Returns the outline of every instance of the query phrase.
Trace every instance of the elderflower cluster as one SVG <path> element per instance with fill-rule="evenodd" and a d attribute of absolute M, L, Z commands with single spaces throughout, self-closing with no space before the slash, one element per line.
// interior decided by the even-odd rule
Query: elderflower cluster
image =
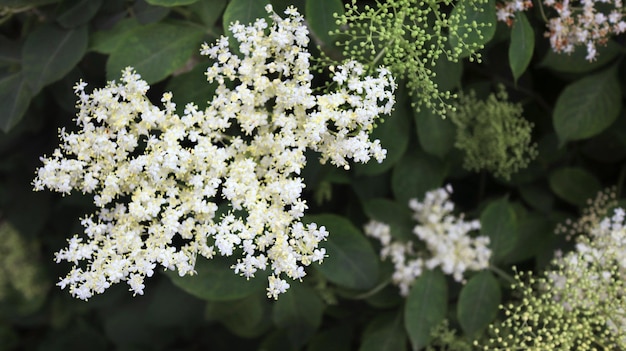
<path fill-rule="evenodd" d="M 561 0 L 543 0 L 543 4 L 556 12 L 557 16 L 546 19 L 548 30 L 544 35 L 549 38 L 552 49 L 556 52 L 572 54 L 577 46 L 585 46 L 587 51 L 586 60 L 593 61 L 597 56 L 597 45 L 605 45 L 611 36 L 626 33 L 626 22 L 624 18 L 626 11 L 621 0 L 583 0 L 579 1 Z M 530 1 L 514 0 L 507 0 L 498 5 L 498 19 L 510 24 L 514 16 L 514 12 L 525 10 L 533 6 Z"/>
<path fill-rule="evenodd" d="M 510 1 L 498 2 L 496 5 L 496 14 L 498 21 L 506 22 L 507 26 L 512 26 L 515 17 L 515 13 L 523 11 L 532 8 L 533 5 L 532 0 L 508 0 Z"/>
<path fill-rule="evenodd" d="M 379 240 L 382 246 L 381 253 L 381 259 L 390 259 L 395 268 L 392 278 L 393 283 L 399 286 L 401 295 L 406 296 L 414 282 L 422 273 L 425 268 L 431 270 L 439 267 L 445 274 L 452 275 L 456 281 L 461 282 L 465 271 L 470 270 L 477 271 L 488 267 L 491 254 L 488 237 L 480 236 L 473 238 L 468 234 L 481 228 L 478 220 L 466 222 L 462 215 L 458 217 L 452 214 L 455 205 L 448 199 L 453 189 L 448 186 L 426 193 L 424 201 L 420 202 L 416 199 L 410 200 L 409 207 L 415 212 L 413 217 L 418 223 L 412 231 L 425 245 L 428 252 L 418 251 L 414 242 L 400 242 L 391 237 L 390 225 L 376 221 L 370 221 L 364 228 L 365 234 Z"/>
<path fill-rule="evenodd" d="M 479 21 L 468 21 L 471 13 L 484 11 L 483 7 L 487 5 L 488 0 L 437 0 L 433 1 L 411 0 L 399 0 L 377 1 L 375 6 L 357 4 L 356 0 L 352 0 L 345 5 L 346 12 L 337 16 L 337 23 L 342 29 L 334 32 L 339 40 L 336 44 L 342 48 L 344 57 L 350 57 L 374 67 L 380 63 L 388 67 L 395 76 L 401 79 L 407 78 L 407 86 L 413 96 L 418 108 L 424 106 L 444 116 L 447 111 L 454 108 L 446 101 L 455 96 L 450 91 L 440 91 L 435 79 L 435 66 L 442 61 L 456 62 L 468 55 L 470 60 L 480 59 L 478 52 L 484 46 L 469 39 L 468 33 L 475 34 L 482 40 L 484 30 L 492 24 Z"/>
<path fill-rule="evenodd" d="M 252 25 L 232 24 L 230 29 L 238 44 L 239 55 L 232 52 L 227 37 L 220 38 L 215 45 L 203 45 L 201 52 L 216 61 L 206 72 L 209 82 L 218 82 L 215 95 L 203 111 L 191 103 L 186 105 L 182 117 L 176 114 L 171 92 L 162 95 L 163 108 L 153 105 L 146 96 L 149 86 L 130 68 L 125 69 L 120 83 L 112 82 L 88 95 L 82 82 L 75 87 L 78 97 L 77 133 L 61 130 L 61 146 L 49 157 L 44 157 L 34 182 L 35 190 L 50 189 L 66 194 L 75 189 L 92 195 L 97 212 L 82 219 L 85 235 L 71 238 L 67 247 L 56 253 L 56 261 L 74 262 L 73 269 L 57 284 L 73 295 L 84 300 L 118 282 L 126 281 L 135 294 L 143 294 L 144 279 L 153 275 L 158 265 L 183 275 L 193 274 L 197 256 L 210 258 L 217 254 L 237 257 L 234 273 L 250 278 L 259 270 L 270 269 L 268 296 L 276 298 L 290 286 L 283 278 L 300 279 L 306 274 L 304 267 L 323 260 L 326 251 L 317 245 L 329 235 L 324 227 L 300 222 L 308 205 L 300 196 L 306 184 L 299 175 L 306 163 L 305 152 L 309 148 L 321 154 L 321 161 L 348 168 L 348 159 L 364 163 L 374 158 L 380 163 L 386 156 L 378 140 L 370 141 L 369 134 L 380 114 L 389 114 L 393 107 L 395 83 L 388 70 L 379 67 L 375 76 L 366 75 L 361 64 L 350 62 L 337 67 L 336 90 L 315 95 L 311 86 L 313 77 L 309 70 L 308 33 L 302 17 L 292 6 L 286 10 L 286 18 L 281 18 L 268 6 L 271 22 L 259 19 Z"/>
<path fill-rule="evenodd" d="M 469 170 L 475 171 L 486 170 L 501 178 L 508 180 L 512 174 L 526 167 L 538 154 L 536 144 L 531 142 L 533 124 L 522 117 L 523 110 L 521 104 L 512 103 L 508 101 L 508 95 L 502 85 L 496 94 L 490 94 L 486 100 L 479 100 L 474 91 L 459 96 L 455 111 L 450 114 L 451 120 L 457 127 L 455 147 L 464 153 L 463 167 Z"/>
<path fill-rule="evenodd" d="M 558 256 L 553 262 L 553 268 L 539 278 L 530 277 L 527 282 L 522 281 L 521 276 L 517 277 L 516 289 L 523 294 L 519 304 L 510 304 L 503 308 L 508 319 L 490 328 L 492 336 L 484 350 L 499 350 L 511 347 L 521 347 L 526 350 L 622 350 L 626 348 L 626 258 L 626 225 L 624 221 L 625 213 L 623 209 L 617 207 L 612 216 L 601 219 L 584 235 L 578 237 L 573 251 Z"/>

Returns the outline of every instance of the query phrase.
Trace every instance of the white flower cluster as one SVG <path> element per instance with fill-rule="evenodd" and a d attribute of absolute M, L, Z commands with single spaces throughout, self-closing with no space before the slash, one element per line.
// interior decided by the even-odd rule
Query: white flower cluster
<path fill-rule="evenodd" d="M 398 242 L 391 237 L 390 225 L 372 220 L 366 225 L 364 230 L 366 234 L 379 240 L 382 246 L 381 253 L 382 260 L 389 258 L 394 265 L 395 270 L 392 276 L 393 283 L 399 286 L 401 295 L 406 296 L 415 280 L 422 274 L 423 269 L 431 270 L 439 267 L 445 274 L 452 275 L 455 280 L 461 282 L 465 271 L 470 270 L 481 270 L 488 267 L 491 254 L 488 237 L 480 236 L 473 238 L 468 233 L 481 228 L 478 220 L 468 222 L 464 220 L 462 215 L 458 217 L 452 214 L 455 205 L 448 199 L 453 189 L 448 186 L 426 193 L 424 201 L 420 203 L 416 198 L 410 201 L 409 206 L 414 212 L 414 219 L 419 223 L 414 227 L 413 232 L 426 246 L 428 252 L 422 252 L 417 250 L 414 242 Z"/>
<path fill-rule="evenodd" d="M 626 234 L 625 211 L 621 208 L 616 208 L 612 217 L 606 217 L 594 226 L 587 235 L 578 236 L 574 250 L 564 255 L 558 253 L 556 263 L 558 270 L 548 272 L 547 275 L 556 291 L 555 298 L 562 302 L 565 308 L 569 310 L 576 308 L 582 309 L 605 310 L 608 316 L 607 323 L 611 331 L 621 337 L 621 343 L 626 344 L 626 279 Z M 600 306 L 611 305 L 610 310 Z"/>
<path fill-rule="evenodd" d="M 543 0 L 545 5 L 554 9 L 558 16 L 548 19 L 548 31 L 544 36 L 549 37 L 552 49 L 558 53 L 572 53 L 576 46 L 585 46 L 587 51 L 586 59 L 591 61 L 597 58 L 596 45 L 605 45 L 611 36 L 626 32 L 626 22 L 624 18 L 625 11 L 622 0 L 582 0 L 578 1 L 562 0 Z M 531 1 L 517 0 L 507 0 L 498 7 L 498 19 L 510 24 L 515 12 L 525 10 L 532 6 L 523 5 Z"/>
<path fill-rule="evenodd" d="M 216 61 L 206 72 L 209 82 L 216 81 L 219 85 L 209 106 L 203 111 L 193 104 L 186 105 L 183 116 L 177 116 L 170 92 L 162 96 L 163 109 L 150 102 L 146 96 L 149 87 L 131 68 L 125 69 L 120 83 L 111 82 L 104 88 L 85 93 L 82 81 L 75 88 L 78 97 L 77 133 L 61 130 L 62 145 L 49 157 L 45 157 L 34 182 L 35 190 L 49 189 L 64 193 L 76 190 L 92 194 L 98 212 L 83 219 L 85 236 L 71 238 L 67 247 L 56 254 L 56 261 L 74 262 L 74 268 L 57 284 L 63 288 L 68 286 L 72 295 L 85 300 L 115 283 L 126 280 L 134 294 L 143 294 L 144 278 L 152 276 L 158 264 L 182 275 L 193 274 L 197 256 L 241 256 L 233 267 L 235 273 L 250 278 L 259 270 L 271 269 L 267 296 L 276 298 L 290 286 L 282 277 L 301 279 L 305 274 L 304 266 L 324 260 L 325 250 L 317 245 L 329 235 L 324 227 L 300 222 L 308 205 L 300 197 L 305 184 L 299 175 L 306 162 L 304 154 L 307 148 L 318 151 L 322 158 L 338 166 L 348 167 L 348 159 L 365 163 L 372 157 L 381 162 L 386 155 L 378 140 L 370 141 L 368 137 L 378 116 L 390 113 L 393 105 L 395 84 L 388 70 L 379 68 L 376 76 L 368 76 L 359 63 L 351 62 L 336 68 L 334 91 L 315 95 L 311 86 L 312 76 L 309 70 L 308 33 L 301 16 L 294 8 L 288 8 L 285 20 L 267 8 L 272 20 L 270 25 L 263 18 L 248 27 L 235 22 L 230 29 L 239 44 L 239 56 L 230 51 L 228 38 L 222 37 L 215 46 L 204 45 L 201 52 Z M 219 216 L 218 205 L 228 209 Z"/>
<path fill-rule="evenodd" d="M 533 6 L 532 0 L 508 0 L 510 1 L 498 2 L 496 5 L 496 14 L 498 21 L 505 22 L 508 26 L 512 26 L 515 16 L 515 12 L 525 11 Z"/>

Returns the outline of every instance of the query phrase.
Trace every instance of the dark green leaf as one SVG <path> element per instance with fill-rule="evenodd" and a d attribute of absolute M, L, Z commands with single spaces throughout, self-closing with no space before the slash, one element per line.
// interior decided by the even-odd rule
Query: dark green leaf
<path fill-rule="evenodd" d="M 553 115 L 553 124 L 561 144 L 569 141 L 589 138 L 600 133 L 615 121 L 622 107 L 621 98 L 621 92 L 616 70 L 617 65 L 604 71 L 588 76 L 573 83 L 566 87 L 557 100 Z"/>
<path fill-rule="evenodd" d="M 518 241 L 514 249 L 506 258 L 504 263 L 509 264 L 521 262 L 525 260 L 530 259 L 537 255 L 540 245 L 537 243 L 545 242 L 547 238 L 552 237 L 554 230 L 554 221 L 548 219 L 546 215 L 533 212 L 518 220 Z"/>
<path fill-rule="evenodd" d="M 377 315 L 365 329 L 359 351 L 402 351 L 406 350 L 406 334 L 403 328 L 402 312 L 398 311 Z"/>
<path fill-rule="evenodd" d="M 276 350 L 287 351 L 300 351 L 300 348 L 293 346 L 285 330 L 276 329 L 264 338 L 259 347 L 257 351 L 272 351 Z M 229 351 L 229 348 L 224 349 Z"/>
<path fill-rule="evenodd" d="M 66 74 L 81 60 L 87 49 L 87 29 L 85 26 L 70 30 L 61 29 L 56 26 L 48 24 L 39 27 L 29 34 L 24 45 L 22 52 L 24 75 L 33 92 L 37 92 L 43 87 L 60 79 Z"/>
<path fill-rule="evenodd" d="M 529 205 L 538 210 L 542 212 L 547 213 L 553 208 L 554 204 L 554 196 L 550 192 L 547 186 L 542 186 L 530 184 L 518 187 L 520 195 L 525 202 Z"/>
<path fill-rule="evenodd" d="M 350 351 L 354 349 L 351 347 L 352 337 L 354 327 L 348 323 L 343 323 L 335 327 L 317 333 L 311 340 L 306 351 Z"/>
<path fill-rule="evenodd" d="M 0 0 L 0 6 L 5 6 L 11 8 L 23 8 L 29 6 L 38 6 L 53 3 L 59 2 L 62 0 Z"/>
<path fill-rule="evenodd" d="M 170 278 L 175 285 L 188 293 L 201 299 L 212 301 L 227 301 L 239 299 L 261 291 L 265 288 L 267 281 L 262 274 L 257 274 L 257 276 L 248 280 L 244 277 L 238 276 L 230 267 L 234 263 L 224 257 L 215 257 L 209 260 L 203 257 L 198 257 L 195 267 L 197 274 L 190 276 L 186 276 L 180 277 L 176 271 L 166 271 L 166 275 Z"/>
<path fill-rule="evenodd" d="M 586 60 L 587 53 L 584 47 L 579 47 L 572 54 L 562 53 L 556 53 L 552 50 L 548 50 L 545 56 L 539 65 L 542 67 L 548 68 L 554 71 L 568 73 L 583 73 L 590 72 L 599 68 L 614 60 L 620 53 L 620 45 L 619 45 L 612 41 L 608 41 L 607 46 L 599 45 L 596 47 L 597 53 L 597 58 L 593 61 Z"/>
<path fill-rule="evenodd" d="M 204 110 L 213 96 L 218 85 L 216 81 L 209 83 L 204 73 L 208 67 L 213 63 L 206 61 L 195 66 L 191 71 L 172 77 L 167 84 L 166 90 L 172 92 L 173 96 L 173 101 L 177 103 L 177 111 L 182 114 L 186 104 L 192 102 L 196 104 L 200 110 Z"/>
<path fill-rule="evenodd" d="M 461 43 L 467 44 L 473 47 L 483 45 L 490 41 L 495 34 L 497 22 L 495 0 L 489 0 L 487 4 L 482 4 L 478 5 L 471 1 L 463 1 L 456 4 L 452 11 L 453 16 L 462 13 L 460 21 L 451 23 L 451 27 L 458 27 L 458 30 L 450 31 L 449 41 L 452 47 L 456 50 L 461 50 L 462 56 L 466 56 L 470 55 L 470 51 L 466 47 L 461 47 Z M 473 28 L 477 24 L 479 28 Z M 466 14 L 462 14 L 464 10 Z"/>
<path fill-rule="evenodd" d="M 444 319 L 446 315 L 448 304 L 447 298 L 448 292 L 446 281 L 442 271 L 438 270 L 425 270 L 412 287 L 406 301 L 404 313 L 404 320 L 406 330 L 414 350 L 418 350 L 428 345 L 432 337 L 431 333 Z"/>
<path fill-rule="evenodd" d="M 163 328 L 189 327 L 203 320 L 203 309 L 205 301 L 191 297 L 187 293 L 173 285 L 170 279 L 158 279 L 156 285 L 150 286 L 150 293 L 145 297 L 151 299 L 145 311 L 147 325 Z"/>
<path fill-rule="evenodd" d="M 241 299 L 233 301 L 211 301 L 207 303 L 205 315 L 209 320 L 213 319 L 218 320 L 228 328 L 235 335 L 246 338 L 258 337 L 270 328 L 272 324 L 271 317 L 270 303 L 265 294 L 257 293 Z"/>
<path fill-rule="evenodd" d="M 491 202 L 482 212 L 480 217 L 481 229 L 481 235 L 487 236 L 491 239 L 489 246 L 492 251 L 492 256 L 491 260 L 494 262 L 499 262 L 507 256 L 515 246 L 518 241 L 519 236 L 515 211 L 512 205 L 504 198 Z"/>
<path fill-rule="evenodd" d="M 351 185 L 355 192 L 362 201 L 373 198 L 382 197 L 387 197 L 391 191 L 390 182 L 391 177 L 389 171 L 384 173 L 372 176 L 354 177 L 351 181 Z"/>
<path fill-rule="evenodd" d="M 116 49 L 111 55 L 107 63 L 107 77 L 111 80 L 115 79 L 125 67 L 131 66 L 150 84 L 161 80 L 183 66 L 199 48 L 202 40 L 203 32 L 199 28 L 181 24 L 157 23 L 152 25 L 139 28 L 124 38 Z"/>
<path fill-rule="evenodd" d="M 332 46 L 336 39 L 335 36 L 330 35 L 329 32 L 339 29 L 334 14 L 342 15 L 344 12 L 344 7 L 341 0 L 320 0 L 312 1 L 310 0 L 306 2 L 306 17 L 309 25 L 312 31 L 324 44 Z"/>
<path fill-rule="evenodd" d="M 446 55 L 441 55 L 437 61 L 435 66 L 430 69 L 436 74 L 432 81 L 437 84 L 437 86 L 440 91 L 451 91 L 459 87 L 460 87 L 463 70 L 463 61 L 455 62 L 449 61 Z"/>
<path fill-rule="evenodd" d="M 56 20 L 63 28 L 75 28 L 87 23 L 95 16 L 102 4 L 102 0 L 79 0 L 81 1 L 65 2 L 63 3 L 60 13 Z M 70 6 L 63 6 L 63 5 L 67 4 Z"/>
<path fill-rule="evenodd" d="M 11 65 L 15 65 L 20 64 L 21 60 L 21 44 L 18 42 L 10 40 L 0 34 L 0 66 Z"/>
<path fill-rule="evenodd" d="M 110 54 L 118 48 L 128 36 L 132 35 L 133 31 L 141 28 L 139 22 L 134 18 L 127 18 L 121 20 L 115 24 L 115 26 L 109 30 L 95 32 L 90 39 L 90 50 L 106 54 Z"/>
<path fill-rule="evenodd" d="M 515 81 L 523 74 L 531 60 L 534 50 L 534 31 L 527 19 L 524 13 L 519 12 L 516 15 L 511 31 L 511 39 L 508 54 L 509 62 L 513 76 Z"/>
<path fill-rule="evenodd" d="M 154 6 L 148 3 L 144 0 L 137 0 L 132 7 L 132 11 L 135 17 L 140 24 L 147 24 L 154 23 L 158 22 L 164 18 L 169 14 L 170 10 L 169 8 L 158 6 Z"/>
<path fill-rule="evenodd" d="M 81 321 L 69 327 L 65 330 L 49 330 L 49 334 L 41 341 L 37 351 L 55 351 L 78 350 L 87 350 L 94 351 L 107 350 L 107 339 L 98 330 L 87 324 Z M 5 350 L 12 350 L 3 348 L 3 344 L 0 349 Z"/>
<path fill-rule="evenodd" d="M 152 5 L 158 6 L 169 7 L 183 6 L 192 4 L 198 1 L 199 0 L 146 0 L 146 2 Z"/>
<path fill-rule="evenodd" d="M 399 291 L 397 287 L 389 283 L 383 289 L 372 295 L 365 300 L 369 305 L 375 308 L 382 309 L 388 309 L 399 305 L 404 302 L 403 298 L 399 293 Z M 383 263 L 383 266 L 387 265 L 393 272 L 393 265 L 388 261 Z"/>
<path fill-rule="evenodd" d="M 423 150 L 429 154 L 436 156 L 442 160 L 454 146 L 455 138 L 455 126 L 449 118 L 443 119 L 440 115 L 434 114 L 430 108 L 422 108 L 421 110 L 414 113 L 419 143 Z"/>
<path fill-rule="evenodd" d="M 18 72 L 11 75 L 0 77 L 0 128 L 5 132 L 7 132 L 15 126 L 23 116 L 29 106 L 32 96 L 31 91 L 23 76 L 22 72 Z"/>
<path fill-rule="evenodd" d="M 268 14 L 265 9 L 265 6 L 270 2 L 263 0 L 231 0 L 228 4 L 226 8 L 222 19 L 224 32 L 226 33 L 230 33 L 229 28 L 231 24 L 237 21 L 244 25 L 255 22 L 259 18 L 267 18 Z"/>
<path fill-rule="evenodd" d="M 438 160 L 431 156 L 421 153 L 416 154 L 408 153 L 394 166 L 392 174 L 392 190 L 396 200 L 400 203 L 408 203 L 411 198 L 422 198 L 427 191 L 432 190 L 441 186 L 445 175 L 445 170 L 443 164 Z"/>
<path fill-rule="evenodd" d="M 621 161 L 622 159 L 626 157 L 626 111 L 622 109 L 622 112 L 615 121 L 614 123 L 601 133 L 590 139 L 584 144 L 583 153 L 588 157 L 592 159 L 607 163 L 613 163 Z"/>
<path fill-rule="evenodd" d="M 471 278 L 462 288 L 459 297 L 457 308 L 457 314 L 459 322 L 465 334 L 472 337 L 477 335 L 485 329 L 494 319 L 497 313 L 499 305 L 501 301 L 501 291 L 498 282 L 491 272 L 487 271 L 482 271 Z"/>
<path fill-rule="evenodd" d="M 584 206 L 587 200 L 594 197 L 601 189 L 601 185 L 598 179 L 588 171 L 582 168 L 570 167 L 565 167 L 552 172 L 548 178 L 551 190 L 560 198 L 572 204 L 580 206 Z"/>
<path fill-rule="evenodd" d="M 371 245 L 362 232 L 355 227 L 351 222 L 340 216 L 330 214 L 305 216 L 306 222 L 313 222 L 320 226 L 325 226 L 329 234 L 327 241 L 320 245 L 326 248 L 327 256 L 321 264 L 315 264 L 314 267 L 328 280 L 342 287 L 359 290 L 366 290 L 373 287 L 377 282 L 379 270 L 378 257 Z"/>
<path fill-rule="evenodd" d="M 374 220 L 388 224 L 391 228 L 391 234 L 394 238 L 405 241 L 410 240 L 416 236 L 413 233 L 413 228 L 416 223 L 412 218 L 412 214 L 407 205 L 400 205 L 390 200 L 378 198 L 368 200 L 363 203 L 364 210 L 368 217 Z"/>
<path fill-rule="evenodd" d="M 307 342 L 310 337 L 315 333 L 321 323 L 324 306 L 322 301 L 309 286 L 294 282 L 288 290 L 283 294 L 279 298 L 274 305 L 273 316 L 274 321 L 277 327 L 285 330 L 293 346 L 300 347 Z"/>
<path fill-rule="evenodd" d="M 223 12 L 226 7 L 228 0 L 204 0 L 193 3 L 190 8 L 194 13 L 198 15 L 204 24 L 209 27 L 213 27 L 221 16 Z"/>

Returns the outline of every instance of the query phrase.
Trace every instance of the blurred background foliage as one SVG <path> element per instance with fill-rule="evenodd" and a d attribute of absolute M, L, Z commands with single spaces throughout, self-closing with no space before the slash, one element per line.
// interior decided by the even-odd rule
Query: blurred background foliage
<path fill-rule="evenodd" d="M 265 15 L 264 0 L 0 0 L 0 191 L 0 350 L 325 350 L 391 350 L 421 349 L 432 341 L 431 331 L 446 318 L 459 335 L 469 338 L 477 336 L 498 317 L 497 305 L 512 298 L 507 277 L 513 266 L 540 271 L 549 262 L 555 249 L 569 247 L 563 236 L 553 234 L 556 223 L 578 216 L 587 201 L 603 188 L 613 186 L 621 199 L 626 171 L 626 118 L 623 110 L 625 75 L 623 38 L 618 36 L 599 49 L 598 59 L 588 63 L 580 50 L 568 56 L 553 53 L 543 35 L 545 26 L 535 8 L 525 14 L 515 27 L 496 21 L 494 2 L 484 4 L 493 16 L 480 15 L 493 27 L 491 39 L 484 43 L 481 61 L 440 62 L 435 68 L 435 82 L 442 91 L 473 92 L 474 99 L 484 100 L 504 87 L 511 102 L 521 106 L 524 121 L 533 127 L 531 136 L 537 157 L 506 179 L 489 167 L 465 166 L 468 124 L 505 120 L 494 115 L 494 110 L 469 109 L 485 116 L 443 119 L 428 108 L 416 109 L 401 80 L 395 110 L 373 133 L 389 151 L 385 163 L 357 165 L 347 172 L 309 160 L 305 173 L 309 220 L 326 225 L 331 234 L 326 246 L 329 256 L 321 266 L 309 267 L 307 277 L 274 302 L 265 297 L 263 276 L 249 282 L 232 273 L 228 259 L 197 262 L 198 276 L 181 278 L 169 271 L 147 280 L 146 295 L 134 298 L 121 283 L 87 302 L 76 300 L 53 285 L 70 267 L 53 263 L 53 255 L 72 234 L 81 232 L 78 218 L 91 210 L 90 200 L 77 193 L 65 197 L 47 192 L 33 193 L 31 184 L 40 156 L 55 149 L 59 127 L 72 128 L 76 102 L 71 88 L 80 78 L 97 88 L 118 77 L 120 70 L 131 64 L 152 87 L 149 93 L 158 98 L 165 91 L 172 91 L 179 108 L 191 100 L 204 108 L 214 89 L 201 74 L 209 64 L 198 54 L 201 42 L 214 42 L 234 20 L 247 23 Z M 391 224 L 393 236 L 411 236 L 412 224 L 407 201 L 448 183 L 454 186 L 453 200 L 468 217 L 481 219 L 481 234 L 491 237 L 492 269 L 468 276 L 466 285 L 458 284 L 438 271 L 425 272 L 404 300 L 389 283 L 392 266 L 379 260 L 377 243 L 363 235 L 361 228 L 370 217 Z M 315 40 L 310 49 L 317 56 L 320 48 L 330 57 L 342 57 L 329 32 L 338 29 L 331 13 L 344 11 L 340 0 L 271 0 L 277 13 L 292 4 L 304 14 Z M 504 135 L 501 128 L 493 127 L 494 135 L 477 134 L 473 145 L 480 158 L 489 158 L 490 141 L 497 138 L 499 150 L 520 135 Z M 494 162 L 514 156 L 505 153 L 494 156 Z"/>

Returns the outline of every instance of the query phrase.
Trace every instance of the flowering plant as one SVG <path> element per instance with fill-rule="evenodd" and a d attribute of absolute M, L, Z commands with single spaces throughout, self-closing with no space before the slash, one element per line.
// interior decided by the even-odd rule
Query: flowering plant
<path fill-rule="evenodd" d="M 0 0 L 0 205 L 0 350 L 146 349 L 402 351 L 407 350 L 626 350 L 624 290 L 624 193 L 626 147 L 624 109 L 624 7 L 621 1 L 603 0 L 51 0 Z"/>

